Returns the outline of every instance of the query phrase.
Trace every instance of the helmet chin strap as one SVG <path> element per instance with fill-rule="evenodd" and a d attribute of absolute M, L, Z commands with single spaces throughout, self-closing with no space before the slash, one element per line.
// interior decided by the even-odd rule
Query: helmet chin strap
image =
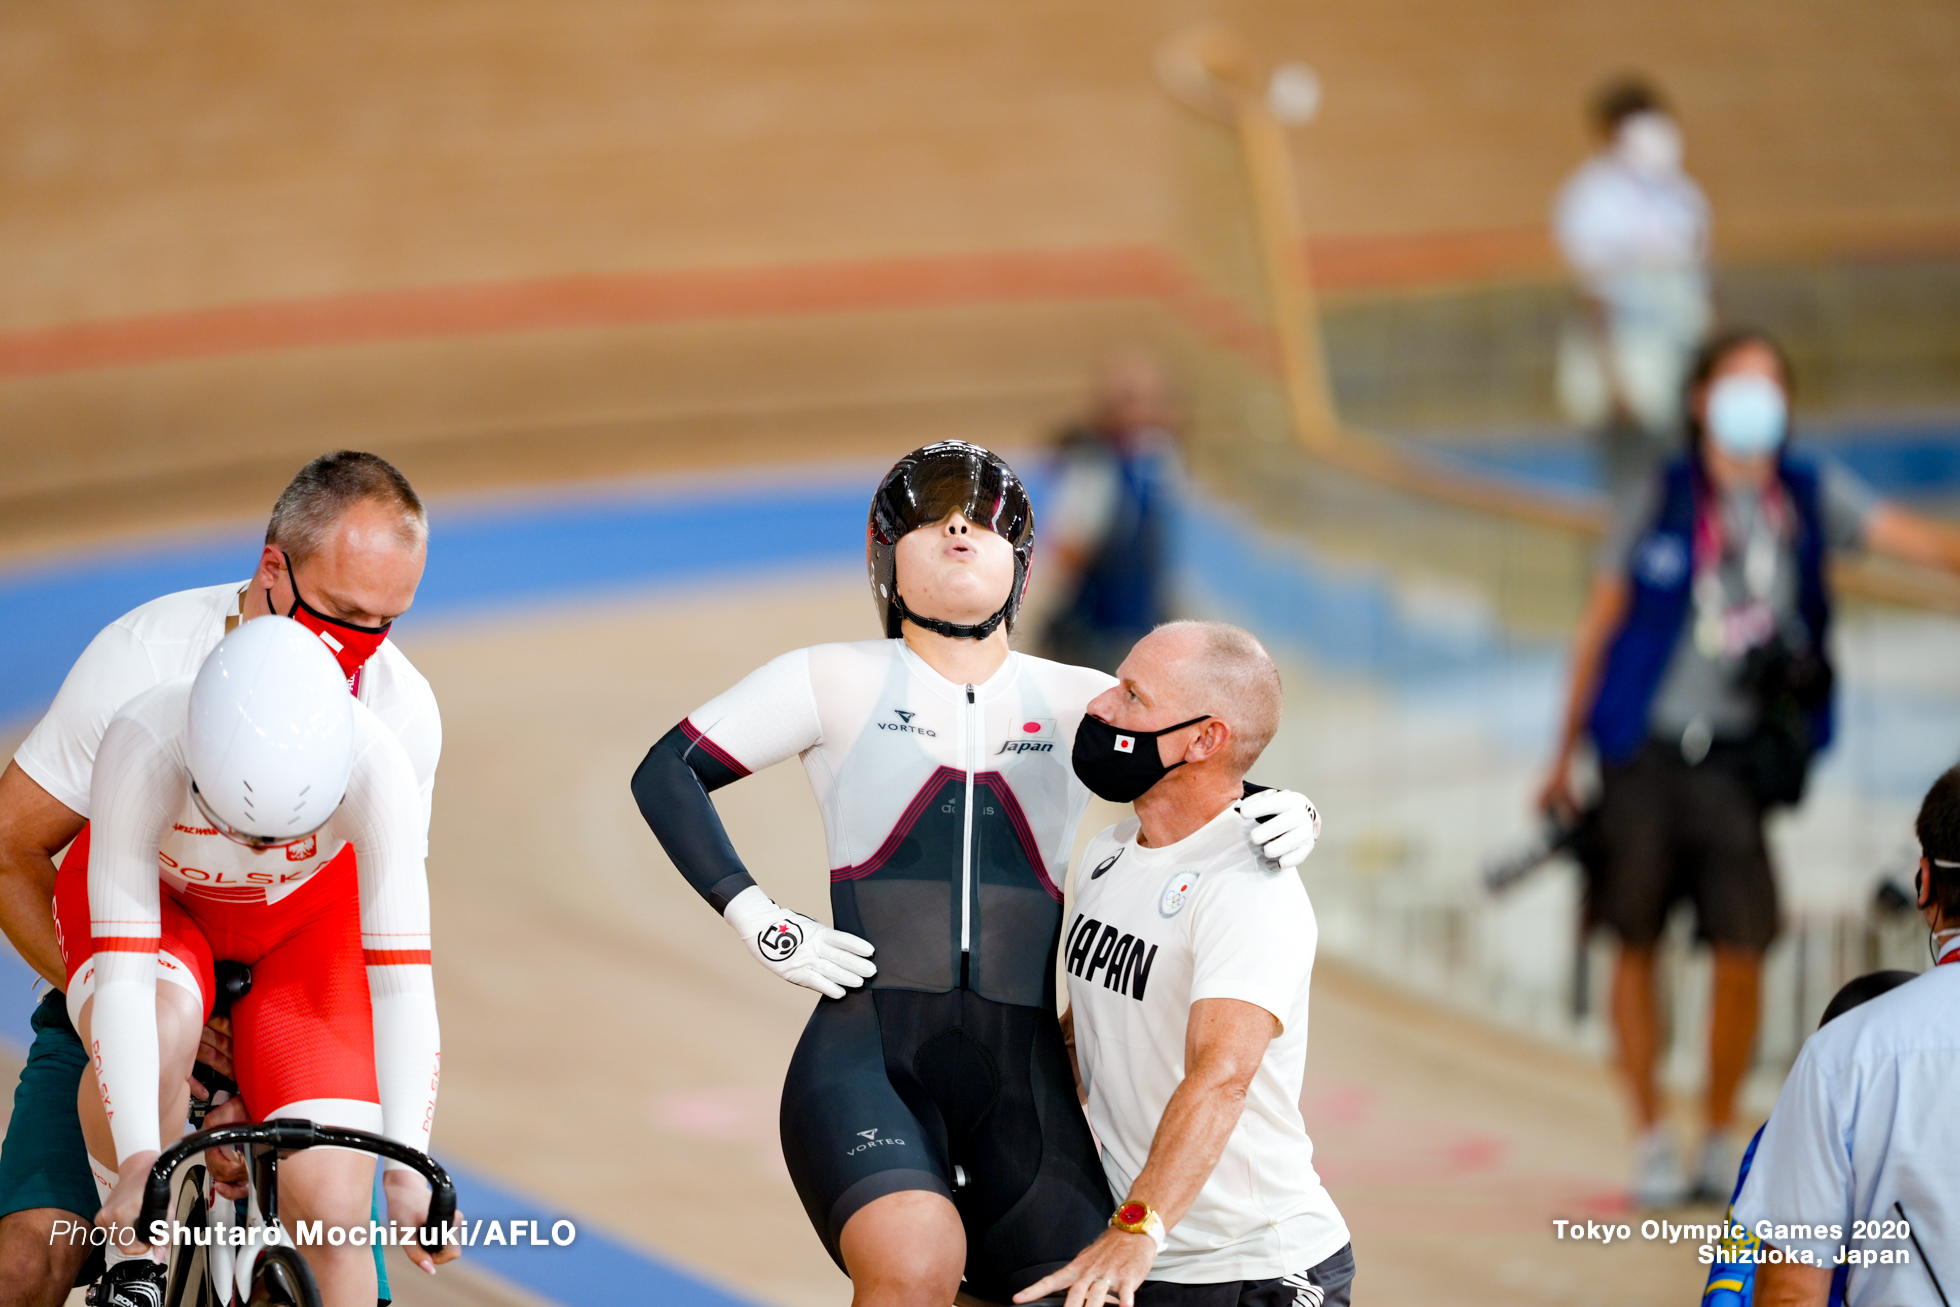
<path fill-rule="evenodd" d="M 910 621 L 929 631 L 949 638 L 982 640 L 991 635 L 1004 621 L 1013 597 L 990 617 L 977 624 L 963 625 L 916 614 L 907 607 L 901 596 L 894 591 L 891 601 L 902 621 Z"/>

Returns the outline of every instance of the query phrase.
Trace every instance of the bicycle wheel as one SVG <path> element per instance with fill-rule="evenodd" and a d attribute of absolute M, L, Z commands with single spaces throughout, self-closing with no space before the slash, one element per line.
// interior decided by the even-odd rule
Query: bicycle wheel
<path fill-rule="evenodd" d="M 168 1260 L 169 1267 L 163 1307 L 221 1307 L 223 1301 L 211 1279 L 208 1249 L 196 1246 L 173 1245 Z M 200 1165 L 187 1168 L 179 1184 L 173 1215 L 178 1226 L 192 1230 L 205 1228 L 210 1216 L 202 1193 L 207 1170 Z"/>
<path fill-rule="evenodd" d="M 251 1291 L 247 1307 L 323 1307 L 313 1274 L 298 1250 L 287 1246 L 275 1246 L 264 1251 L 254 1265 Z"/>

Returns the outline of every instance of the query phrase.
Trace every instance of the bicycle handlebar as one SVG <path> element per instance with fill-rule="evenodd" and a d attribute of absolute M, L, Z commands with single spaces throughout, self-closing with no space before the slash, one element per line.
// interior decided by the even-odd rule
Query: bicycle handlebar
<path fill-rule="evenodd" d="M 429 1181 L 432 1191 L 429 1211 L 421 1229 L 423 1246 L 439 1248 L 442 1234 L 455 1217 L 457 1199 L 454 1185 L 442 1166 L 425 1153 L 390 1139 L 357 1129 L 318 1125 L 306 1119 L 283 1118 L 261 1123 L 222 1126 L 188 1135 L 163 1152 L 151 1168 L 135 1229 L 140 1234 L 165 1217 L 170 1201 L 170 1182 L 178 1166 L 194 1154 L 215 1147 L 237 1145 L 269 1147 L 285 1153 L 321 1146 L 343 1147 L 373 1154 L 408 1165 Z"/>

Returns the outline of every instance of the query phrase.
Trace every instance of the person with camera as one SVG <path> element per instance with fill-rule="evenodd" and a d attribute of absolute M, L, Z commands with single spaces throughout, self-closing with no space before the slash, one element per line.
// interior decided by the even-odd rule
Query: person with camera
<path fill-rule="evenodd" d="M 1688 379 L 1685 453 L 1620 503 L 1574 643 L 1564 728 L 1539 804 L 1567 820 L 1579 812 L 1570 767 L 1582 738 L 1590 736 L 1600 764 L 1599 859 L 1589 890 L 1590 916 L 1620 938 L 1611 1005 L 1619 1057 L 1640 1130 L 1632 1197 L 1640 1207 L 1665 1207 L 1691 1195 L 1721 1199 L 1737 1169 L 1734 1102 L 1754 1044 L 1763 953 L 1778 928 L 1777 892 L 1764 835 L 1765 812 L 1800 800 L 1810 759 L 1831 737 L 1830 596 L 1827 563 L 1833 550 L 1861 548 L 1960 573 L 1960 531 L 1887 502 L 1841 467 L 1809 459 L 1789 448 L 1791 369 L 1779 347 L 1764 333 L 1740 329 L 1719 336 L 1701 349 Z M 1660 1028 L 1654 987 L 1656 946 L 1671 904 L 1687 898 L 1714 956 L 1705 1140 L 1694 1175 L 1684 1178 L 1663 1118 L 1655 1077 Z"/>

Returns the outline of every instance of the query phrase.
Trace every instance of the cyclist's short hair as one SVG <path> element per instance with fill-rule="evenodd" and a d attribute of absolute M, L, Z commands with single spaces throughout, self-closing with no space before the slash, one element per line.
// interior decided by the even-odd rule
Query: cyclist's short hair
<path fill-rule="evenodd" d="M 1187 666 L 1185 684 L 1194 711 L 1213 711 L 1226 720 L 1234 731 L 1233 765 L 1242 773 L 1250 768 L 1273 738 L 1280 722 L 1283 699 L 1280 677 L 1271 655 L 1249 631 L 1227 623 L 1207 621 L 1176 621 L 1159 626 L 1156 631 L 1195 635 L 1200 642 L 1196 655 Z"/>
<path fill-rule="evenodd" d="M 265 543 L 281 548 L 296 564 L 319 550 L 343 513 L 355 503 L 372 501 L 398 514 L 397 535 L 404 547 L 417 548 L 426 541 L 427 523 L 424 505 L 406 478 L 392 464 L 372 453 L 343 450 L 318 456 L 303 467 L 280 494 L 271 512 Z"/>

